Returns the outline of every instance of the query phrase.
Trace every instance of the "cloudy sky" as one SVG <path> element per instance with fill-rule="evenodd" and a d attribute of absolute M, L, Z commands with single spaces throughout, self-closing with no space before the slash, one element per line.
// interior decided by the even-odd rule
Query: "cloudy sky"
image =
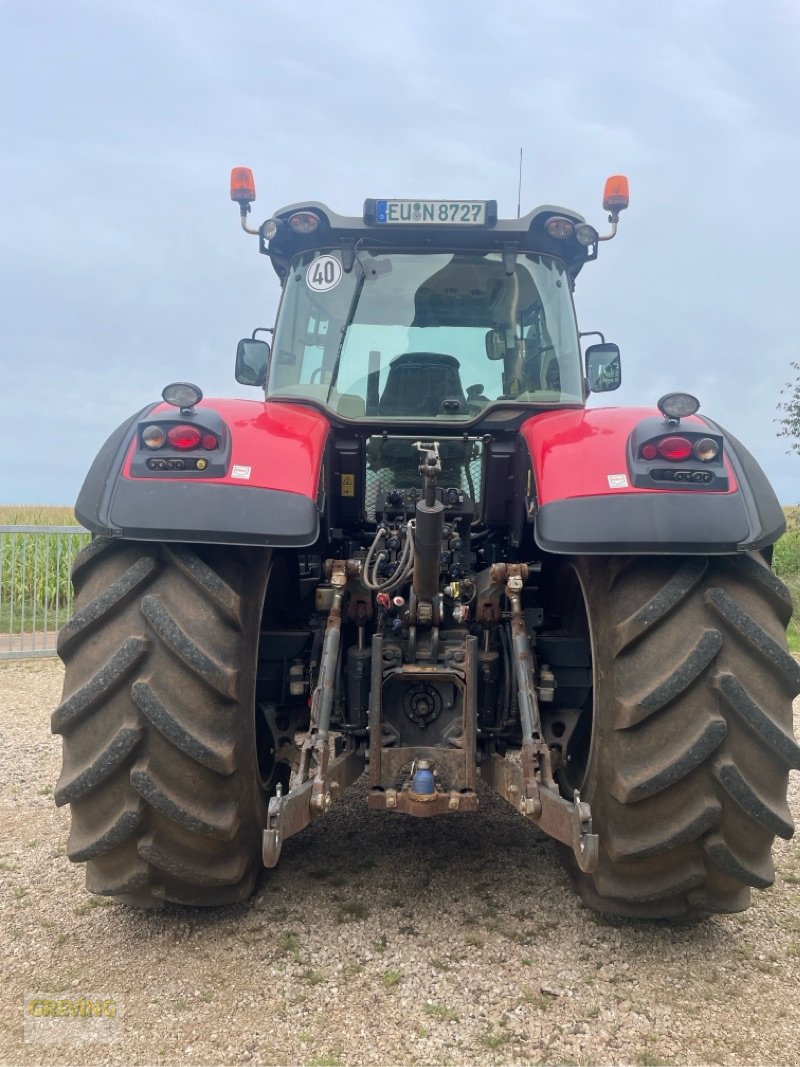
<path fill-rule="evenodd" d="M 279 289 L 268 262 L 241 230 L 227 190 L 230 167 L 249 164 L 256 172 L 258 221 L 286 203 L 317 198 L 342 213 L 358 214 L 367 195 L 497 198 L 502 216 L 516 213 L 518 149 L 524 148 L 523 211 L 543 202 L 574 208 L 603 230 L 602 187 L 607 174 L 627 173 L 633 199 L 618 236 L 579 277 L 576 296 L 582 330 L 599 329 L 622 348 L 624 381 L 615 403 L 649 403 L 673 388 L 694 392 L 705 412 L 742 438 L 763 464 L 784 503 L 800 500 L 800 462 L 776 436 L 776 406 L 797 357 L 797 193 L 800 168 L 800 5 L 794 0 L 639 0 L 336 0 L 0 0 L 0 101 L 3 165 L 0 175 L 0 367 L 1 502 L 72 503 L 93 455 L 112 428 L 178 378 L 196 381 L 208 395 L 256 395 L 233 382 L 236 339 L 272 322 Z"/>

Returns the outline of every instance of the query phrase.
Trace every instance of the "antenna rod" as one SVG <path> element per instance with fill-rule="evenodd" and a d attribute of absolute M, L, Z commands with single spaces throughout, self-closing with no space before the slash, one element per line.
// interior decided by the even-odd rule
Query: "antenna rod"
<path fill-rule="evenodd" d="M 521 146 L 520 150 L 519 165 L 518 199 L 517 210 L 517 217 L 519 220 L 521 213 L 521 190 L 522 176 L 523 154 L 523 150 Z"/>

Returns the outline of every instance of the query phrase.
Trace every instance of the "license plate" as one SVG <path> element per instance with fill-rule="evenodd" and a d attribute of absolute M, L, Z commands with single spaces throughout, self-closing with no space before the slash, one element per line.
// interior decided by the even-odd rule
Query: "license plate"
<path fill-rule="evenodd" d="M 375 220 L 376 224 L 437 225 L 455 225 L 484 226 L 487 221 L 487 201 L 455 201 L 433 200 L 380 199 L 375 201 Z"/>

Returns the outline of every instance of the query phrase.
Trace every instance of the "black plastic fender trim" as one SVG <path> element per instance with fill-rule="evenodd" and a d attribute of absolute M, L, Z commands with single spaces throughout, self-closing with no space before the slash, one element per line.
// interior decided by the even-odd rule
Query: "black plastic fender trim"
<path fill-rule="evenodd" d="M 558 554 L 728 554 L 761 549 L 771 544 L 780 536 L 782 529 L 762 522 L 759 511 L 747 506 L 743 493 L 713 494 L 651 491 L 647 492 L 572 498 L 553 502 L 541 507 L 534 520 L 534 538 L 542 550 Z"/>
<path fill-rule="evenodd" d="M 81 522 L 95 534 L 129 539 L 268 546 L 308 547 L 316 542 L 321 527 L 316 502 L 303 495 L 284 491 L 216 483 L 120 479 L 114 488 L 107 521 L 103 522 L 96 517 L 81 515 Z"/>

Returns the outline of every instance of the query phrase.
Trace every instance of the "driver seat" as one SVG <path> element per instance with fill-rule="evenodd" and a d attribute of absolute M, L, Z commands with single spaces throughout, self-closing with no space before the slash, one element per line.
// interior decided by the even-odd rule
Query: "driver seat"
<path fill-rule="evenodd" d="M 385 416 L 434 417 L 445 413 L 442 402 L 453 401 L 459 406 L 451 413 L 467 412 L 467 400 L 462 387 L 459 372 L 460 363 L 454 356 L 438 353 L 412 352 L 400 355 L 391 361 L 385 386 L 378 405 L 378 414 Z"/>

